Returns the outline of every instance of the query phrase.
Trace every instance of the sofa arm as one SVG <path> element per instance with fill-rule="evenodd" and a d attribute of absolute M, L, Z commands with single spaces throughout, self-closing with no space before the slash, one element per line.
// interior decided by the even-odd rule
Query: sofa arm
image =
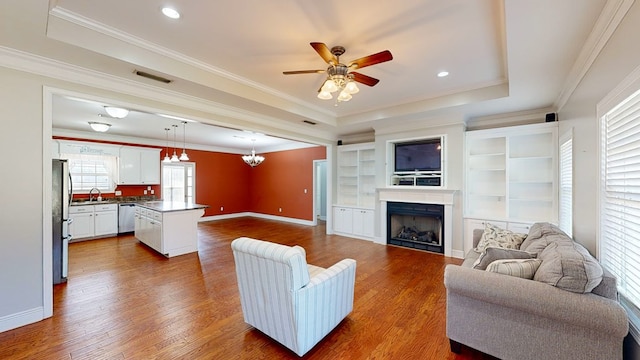
<path fill-rule="evenodd" d="M 453 265 L 449 264 L 445 267 L 444 282 L 447 292 L 527 313 L 583 327 L 594 329 L 621 338 L 627 335 L 628 329 L 628 320 L 626 312 L 616 301 L 592 294 L 578 294 L 556 288 L 550 285 L 535 281 Z"/>

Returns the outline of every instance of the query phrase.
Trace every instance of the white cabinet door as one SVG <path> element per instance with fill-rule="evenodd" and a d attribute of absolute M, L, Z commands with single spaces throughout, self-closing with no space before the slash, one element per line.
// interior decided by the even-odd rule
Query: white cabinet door
<path fill-rule="evenodd" d="M 140 152 L 140 179 L 142 184 L 160 184 L 160 151 L 157 149 L 141 149 Z"/>
<path fill-rule="evenodd" d="M 94 218 L 93 209 L 89 212 L 70 214 L 72 221 L 69 226 L 69 230 L 72 240 L 86 238 L 94 236 Z"/>
<path fill-rule="evenodd" d="M 353 209 L 349 208 L 339 207 L 334 207 L 334 230 L 337 232 L 352 234 L 353 230 Z"/>
<path fill-rule="evenodd" d="M 353 209 L 353 234 L 358 236 L 371 237 L 371 239 L 374 235 L 374 211 L 370 210 L 362 209 Z"/>
<path fill-rule="evenodd" d="M 160 253 L 164 254 L 162 243 L 162 223 L 157 220 L 150 220 L 150 228 L 149 232 L 150 238 L 150 246 Z"/>
<path fill-rule="evenodd" d="M 97 236 L 112 234 L 117 234 L 118 230 L 118 220 L 117 211 L 96 211 L 94 217 L 95 224 L 94 230 L 95 230 L 94 234 Z"/>
<path fill-rule="evenodd" d="M 160 184 L 160 149 L 149 149 L 124 146 L 120 148 L 119 165 L 119 184 L 124 185 L 149 184 Z"/>
<path fill-rule="evenodd" d="M 135 148 L 131 147 L 123 147 L 120 149 L 119 164 L 119 184 L 125 185 L 132 184 L 141 184 L 140 173 L 140 163 L 141 159 L 139 150 Z"/>

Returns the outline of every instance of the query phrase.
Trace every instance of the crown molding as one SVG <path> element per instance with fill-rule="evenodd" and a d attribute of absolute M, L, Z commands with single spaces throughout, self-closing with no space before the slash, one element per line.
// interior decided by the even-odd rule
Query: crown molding
<path fill-rule="evenodd" d="M 102 35 L 121 41 L 133 46 L 168 58 L 186 65 L 226 79 L 252 88 L 259 91 L 312 110 L 334 118 L 337 117 L 335 113 L 279 91 L 256 82 L 234 74 L 178 52 L 140 38 L 96 21 L 60 7 L 53 7 L 49 12 L 50 15 L 62 21 L 66 21 Z"/>
<path fill-rule="evenodd" d="M 256 130 L 289 137 L 291 133 L 303 135 L 301 141 L 316 141 L 321 140 L 332 143 L 335 139 L 335 135 L 328 131 L 323 131 L 316 129 L 311 129 L 301 124 L 294 124 L 272 117 L 229 106 L 221 103 L 150 85 L 141 83 L 81 67 L 8 47 L 0 46 L 0 66 L 12 69 L 85 86 L 135 97 L 147 99 L 161 103 L 204 112 L 218 117 L 242 121 L 254 125 Z M 221 122 L 217 125 L 238 128 L 237 124 Z"/>
<path fill-rule="evenodd" d="M 603 9 L 574 64 L 570 72 L 564 87 L 559 96 L 554 104 L 554 108 L 561 110 L 566 104 L 609 40 L 635 1 L 636 0 L 608 0 Z"/>
<path fill-rule="evenodd" d="M 493 128 L 498 128 L 510 126 L 531 124 L 545 122 L 545 117 L 547 113 L 554 112 L 556 111 L 552 107 L 547 108 L 514 112 L 480 117 L 467 120 L 467 130 L 475 130 Z"/>

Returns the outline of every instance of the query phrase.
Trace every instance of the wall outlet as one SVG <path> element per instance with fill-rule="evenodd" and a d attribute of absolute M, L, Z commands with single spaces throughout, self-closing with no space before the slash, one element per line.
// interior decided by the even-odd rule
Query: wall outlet
<path fill-rule="evenodd" d="M 152 188 L 152 190 L 150 190 L 150 192 L 153 196 L 155 192 Z"/>
<path fill-rule="evenodd" d="M 122 196 L 122 191 L 116 190 L 115 192 L 115 196 Z"/>
<path fill-rule="evenodd" d="M 147 195 L 147 191 L 149 191 L 145 189 L 143 192 L 144 195 Z"/>
<path fill-rule="evenodd" d="M 224 212 L 224 208 L 222 205 L 220 208 L 221 213 L 223 210 Z"/>
<path fill-rule="evenodd" d="M 307 189 L 305 187 L 304 191 L 305 195 L 307 193 Z"/>
<path fill-rule="evenodd" d="M 281 213 L 282 212 L 282 208 L 280 208 L 277 210 Z"/>
<path fill-rule="evenodd" d="M 151 190 L 151 186 L 147 186 L 147 190 Z"/>

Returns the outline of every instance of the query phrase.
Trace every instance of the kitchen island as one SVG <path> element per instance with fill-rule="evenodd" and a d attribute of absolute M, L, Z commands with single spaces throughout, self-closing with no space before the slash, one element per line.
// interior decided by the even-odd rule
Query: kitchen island
<path fill-rule="evenodd" d="M 197 224 L 200 217 L 204 214 L 204 209 L 209 206 L 199 204 L 180 202 L 156 201 L 149 201 L 136 204 L 135 217 L 135 237 L 143 243 L 165 256 L 170 257 L 181 255 L 198 251 Z"/>

